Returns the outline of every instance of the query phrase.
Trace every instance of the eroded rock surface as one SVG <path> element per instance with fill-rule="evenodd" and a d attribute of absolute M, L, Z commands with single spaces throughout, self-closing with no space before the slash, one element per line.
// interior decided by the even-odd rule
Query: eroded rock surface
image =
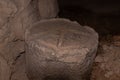
<path fill-rule="evenodd" d="M 48 19 L 57 17 L 58 15 L 59 10 L 57 0 L 38 0 L 38 9 L 40 14 L 40 18 L 43 19 Z"/>
<path fill-rule="evenodd" d="M 20 58 L 21 54 L 25 52 L 24 45 L 25 45 L 24 40 L 24 35 L 25 31 L 29 26 L 30 25 L 42 19 L 40 14 L 44 14 L 41 12 L 39 12 L 38 0 L 0 0 L 0 80 L 25 80 L 27 79 L 23 79 L 20 75 L 22 74 L 26 74 L 25 73 L 23 70 L 22 73 L 20 73 L 19 70 L 23 68 L 22 67 L 20 64 L 19 65 L 20 67 L 16 66 L 17 61 L 19 63 L 19 56 Z M 53 19 L 54 16 L 53 15 L 57 15 L 57 13 L 53 13 L 56 11 L 53 9 L 51 9 L 55 7 L 49 7 L 49 11 L 52 12 L 50 15 L 46 13 L 47 18 L 48 18 L 51 14 Z M 51 1 L 50 6 L 57 5 L 57 3 L 52 3 Z M 14 78 L 17 75 L 19 75 L 17 78 L 18 79 Z M 23 62 L 25 61 L 23 57 L 22 63 Z M 47 5 L 46 1 L 45 0 L 45 5 Z M 16 71 L 13 70 L 17 70 L 19 71 L 18 72 Z M 44 11 L 46 12 L 46 8 Z M 22 76 L 24 77 L 26 75 Z M 21 74 L 17 74 L 19 73 Z M 14 73 L 15 72 L 15 75 Z"/>
<path fill-rule="evenodd" d="M 76 22 L 73 22 L 66 19 L 52 19 L 48 20 L 43 20 L 32 25 L 31 28 L 26 31 L 25 38 L 27 44 L 26 49 L 26 65 L 27 73 L 29 77 L 30 80 L 36 80 L 59 79 L 59 78 L 63 80 L 78 80 L 82 79 L 84 80 L 89 72 L 90 69 L 95 57 L 97 49 L 98 41 L 98 36 L 96 32 L 91 28 L 86 26 L 82 26 Z"/>
<path fill-rule="evenodd" d="M 103 42 L 100 42 L 100 49 L 98 49 L 99 53 L 96 58 L 95 61 L 92 73 L 92 77 L 91 80 L 119 80 L 120 78 L 120 43 L 119 45 L 120 41 L 120 36 L 114 36 L 111 38 L 109 38 L 109 40 L 111 39 L 112 41 L 113 42 L 108 42 L 108 40 L 105 42 L 101 41 Z"/>
<path fill-rule="evenodd" d="M 11 76 L 10 73 L 11 73 L 10 68 L 10 67 L 7 62 L 4 58 L 0 56 L 0 80 L 9 80 Z"/>

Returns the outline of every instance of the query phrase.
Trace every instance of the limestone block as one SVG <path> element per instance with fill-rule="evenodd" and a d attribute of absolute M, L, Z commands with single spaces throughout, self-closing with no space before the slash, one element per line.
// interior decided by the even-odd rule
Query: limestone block
<path fill-rule="evenodd" d="M 96 54 L 98 43 L 98 36 L 96 32 L 91 28 L 86 26 L 82 26 L 76 22 L 73 21 L 73 22 L 66 19 L 52 19 L 48 20 L 43 20 L 32 25 L 31 26 L 26 32 L 25 35 L 25 41 L 27 45 L 26 48 L 26 64 L 27 74 L 30 80 L 51 80 L 55 79 L 62 80 L 84 80 L 89 72 L 91 68 L 92 64 Z"/>

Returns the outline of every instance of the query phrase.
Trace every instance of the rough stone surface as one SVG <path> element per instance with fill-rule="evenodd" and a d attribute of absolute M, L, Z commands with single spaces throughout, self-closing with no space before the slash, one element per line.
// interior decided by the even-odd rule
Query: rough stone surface
<path fill-rule="evenodd" d="M 10 67 L 7 62 L 4 58 L 0 56 L 0 80 L 9 80 L 11 75 L 10 74 L 11 70 L 10 72 Z"/>
<path fill-rule="evenodd" d="M 78 22 L 73 22 L 66 19 L 51 19 L 49 20 L 43 20 L 31 26 L 31 28 L 26 31 L 25 38 L 27 44 L 26 49 L 26 65 L 27 73 L 29 77 L 30 80 L 42 80 L 53 79 L 72 80 L 78 80 L 82 79 L 84 80 L 87 75 L 86 72 L 90 70 L 92 63 L 95 57 L 98 43 L 98 36 L 96 32 L 91 28 L 86 26 L 82 26 L 77 23 Z"/>
<path fill-rule="evenodd" d="M 20 39 L 24 40 L 24 34 L 26 29 L 29 25 L 34 23 L 39 20 L 39 14 L 37 10 L 37 7 L 33 5 L 36 5 L 34 3 L 36 2 L 34 1 L 28 0 L 24 0 L 20 1 L 16 0 L 17 1 L 14 1 L 16 5 L 17 9 L 17 11 L 13 18 L 11 18 L 10 22 L 11 30 L 16 37 L 16 38 L 22 40 Z"/>
<path fill-rule="evenodd" d="M 14 64 L 14 66 L 12 72 L 11 80 L 29 80 L 26 74 L 25 67 L 25 60 L 24 53 L 22 54 L 21 55 Z"/>
<path fill-rule="evenodd" d="M 43 18 L 39 18 L 43 16 L 44 15 L 40 15 L 44 13 L 40 12 L 39 11 L 38 0 L 0 0 L 0 80 L 26 80 L 25 78 L 25 69 L 21 69 L 23 68 L 19 63 L 22 61 L 18 61 L 21 54 L 25 51 L 24 46 L 25 45 L 24 40 L 24 35 L 25 31 L 29 26 L 29 25 L 34 23 L 42 19 Z M 54 17 L 53 15 L 57 15 L 56 11 L 54 14 L 54 7 L 50 7 L 49 11 L 50 13 L 50 15 L 46 13 L 47 18 L 52 15 L 52 18 Z M 51 2 L 50 6 L 57 5 L 57 2 L 56 4 L 55 1 L 53 3 Z M 45 5 L 47 5 L 46 1 L 44 4 Z M 13 77 L 17 76 L 17 79 Z M 24 75 L 24 76 L 20 76 L 21 74 Z M 25 61 L 23 57 L 23 62 Z M 16 67 L 16 65 L 17 61 L 18 63 Z M 46 8 L 44 11 L 46 12 Z M 20 66 L 22 67 L 18 67 L 18 65 Z M 13 76 L 14 71 L 15 72 L 15 73 Z M 43 0 L 41 0 L 41 1 L 45 1 Z M 40 0 L 39 3 L 40 5 Z M 18 71 L 20 70 L 21 72 Z M 9 69 L 10 67 L 10 71 Z M 15 71 L 13 70 L 17 70 Z"/>
<path fill-rule="evenodd" d="M 35 21 L 32 15 L 29 14 L 33 13 L 33 14 L 35 13 L 31 10 L 33 9 L 28 9 L 27 6 L 28 8 L 30 4 L 30 2 L 28 6 L 26 3 L 26 7 L 22 6 L 24 8 L 23 9 L 19 9 L 18 6 L 18 4 L 11 0 L 12 1 L 6 0 L 1 0 L 0 3 L 1 4 L 0 7 L 1 5 L 0 9 L 1 10 L 0 13 L 1 18 L 0 16 L 1 21 L 0 26 L 1 24 L 0 29 L 0 45 L 1 49 L 0 50 L 0 54 L 4 56 L 8 61 L 12 62 L 14 61 L 11 61 L 11 57 L 15 56 L 14 55 L 14 53 L 19 53 L 25 50 L 23 50 L 24 48 L 24 42 L 22 40 L 24 39 L 22 38 L 24 35 L 24 30 L 28 25 L 29 24 Z M 21 4 L 22 5 L 22 1 L 21 3 L 19 3 L 19 5 Z M 26 20 L 26 21 L 24 20 L 25 18 Z M 29 20 L 28 18 L 29 15 Z M 27 20 L 27 24 L 26 22 Z M 33 19 L 30 19 L 31 18 Z"/>
<path fill-rule="evenodd" d="M 59 11 L 58 4 L 57 5 L 57 0 L 38 0 L 38 7 L 40 15 L 40 18 L 43 19 L 47 19 L 57 17 L 57 15 Z"/>
<path fill-rule="evenodd" d="M 91 80 L 120 80 L 120 43 L 119 45 L 120 41 L 120 36 L 113 36 L 111 40 L 112 40 L 112 42 L 108 42 L 108 39 L 106 44 L 105 40 L 103 44 L 103 42 L 100 42 L 100 49 L 98 49 L 98 54 L 95 60 L 95 61 L 94 65 L 95 64 L 93 68 Z"/>

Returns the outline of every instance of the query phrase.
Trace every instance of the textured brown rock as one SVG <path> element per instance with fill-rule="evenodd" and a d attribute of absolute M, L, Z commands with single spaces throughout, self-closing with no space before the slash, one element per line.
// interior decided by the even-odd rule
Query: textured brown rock
<path fill-rule="evenodd" d="M 14 71 L 12 73 L 11 80 L 29 80 L 26 74 L 25 69 L 25 61 L 24 54 L 20 54 L 22 55 L 17 59 L 15 63 L 12 71 Z"/>
<path fill-rule="evenodd" d="M 96 58 L 95 61 L 93 68 L 91 80 L 120 80 L 120 47 L 118 42 L 120 41 L 119 38 L 119 36 L 112 36 L 114 37 L 110 37 L 109 40 L 112 39 L 112 40 L 111 44 L 107 39 L 107 42 L 104 41 L 104 43 L 102 42 L 100 42 L 100 49 L 98 49 L 98 53 L 99 53 Z"/>
<path fill-rule="evenodd" d="M 28 2 L 24 0 L 21 1 L 21 3 L 18 0 L 19 4 L 19 5 L 21 4 L 23 8 L 24 7 L 25 8 L 21 9 L 19 8 L 20 6 L 18 8 L 18 5 L 17 1 L 9 0 L 0 0 L 1 7 L 0 8 L 0 48 L 1 46 L 0 53 L 2 56 L 3 54 L 6 59 L 7 60 L 12 63 L 14 61 L 10 59 L 12 59 L 14 55 L 17 55 L 23 51 L 24 51 L 24 45 L 23 41 L 20 40 L 23 40 L 24 35 L 24 31 L 25 29 L 28 25 L 29 24 L 35 21 L 35 19 L 33 18 L 37 18 L 34 16 L 34 17 L 31 15 L 30 14 L 34 13 L 32 9 L 28 9 L 30 8 L 29 4 L 30 6 L 30 1 L 28 6 L 27 2 L 26 4 L 25 2 L 26 6 L 23 6 L 22 4 L 22 1 Z M 25 18 L 26 20 L 26 21 L 24 20 Z M 29 15 L 29 20 L 28 18 Z"/>
<path fill-rule="evenodd" d="M 20 53 L 24 51 L 24 43 L 23 41 L 17 40 L 19 36 L 19 40 L 20 38 L 22 35 L 20 36 L 16 35 L 16 34 L 13 29 L 16 29 L 16 31 L 18 26 L 19 28 L 18 24 L 19 25 L 22 23 L 17 23 L 17 25 L 15 25 L 15 27 L 12 25 L 16 24 L 17 20 L 20 17 L 17 17 L 15 18 L 16 15 L 19 11 L 18 7 L 15 5 L 18 5 L 13 2 L 15 1 L 9 0 L 0 0 L 0 80 L 12 80 L 10 79 L 12 76 L 12 68 L 15 61 L 17 57 Z M 16 21 L 14 24 L 11 22 Z M 24 25 L 26 25 L 25 23 Z M 24 14 L 25 16 L 25 13 Z"/>
<path fill-rule="evenodd" d="M 20 0 L 16 0 L 14 1 L 16 6 L 17 6 L 17 11 L 13 18 L 11 18 L 10 23 L 12 33 L 16 36 L 17 39 L 24 40 L 24 36 L 25 30 L 29 25 L 35 23 L 33 22 L 39 21 L 40 16 L 39 18 L 39 12 L 37 10 L 37 6 L 33 6 L 37 4 L 34 4 L 34 1 L 29 0 L 25 0 L 19 1 Z"/>
<path fill-rule="evenodd" d="M 16 80 L 14 79 L 26 80 L 25 70 L 24 68 L 23 70 L 21 64 L 16 64 L 25 61 L 23 57 L 23 61 L 19 61 L 19 57 L 21 57 L 21 55 L 24 51 L 24 35 L 25 31 L 29 26 L 29 25 L 34 23 L 39 20 L 42 19 L 42 16 L 45 17 L 47 16 L 47 18 L 52 17 L 52 18 L 56 16 L 57 14 L 53 5 L 57 5 L 56 1 L 50 2 L 50 6 L 53 6 L 48 8 L 50 8 L 48 13 L 45 12 L 47 12 L 46 9 L 42 12 L 39 12 L 39 6 L 37 6 L 41 3 L 40 0 L 38 5 L 38 0 L 0 0 L 0 63 L 1 61 L 0 70 L 0 80 Z M 44 5 L 42 5 L 44 9 L 47 6 L 48 7 L 47 3 L 45 2 Z M 10 72 L 8 73 L 9 70 L 7 68 L 10 67 Z M 43 15 L 40 14 L 45 14 L 45 16 Z M 21 66 L 21 67 L 18 67 L 18 65 Z M 6 72 L 5 68 L 6 69 L 8 70 Z M 17 78 L 15 77 L 16 75 L 17 77 Z M 22 78 L 21 76 L 22 74 Z M 44 6 L 45 4 L 45 7 Z M 5 59 L 2 59 L 3 58 Z"/>
<path fill-rule="evenodd" d="M 9 80 L 11 75 L 10 74 L 11 70 L 10 72 L 10 67 L 6 60 L 2 57 L 0 55 L 0 80 Z"/>
<path fill-rule="evenodd" d="M 80 25 L 76 22 L 72 22 L 68 20 L 64 19 L 52 19 L 48 20 L 44 20 L 37 23 L 31 26 L 31 28 L 26 31 L 25 37 L 27 45 L 26 48 L 27 52 L 26 53 L 26 67 L 28 75 L 30 80 L 43 80 L 51 79 L 74 80 L 79 80 L 84 78 L 88 75 L 85 73 L 89 73 L 90 72 L 86 72 L 90 70 L 92 63 L 96 54 L 97 47 L 98 43 L 98 36 L 96 32 L 92 29 L 89 27 L 84 26 L 84 27 Z"/>
<path fill-rule="evenodd" d="M 4 24 L 5 26 L 5 22 L 8 22 L 8 18 L 11 16 L 14 16 L 12 15 L 16 12 L 16 8 L 15 4 L 12 3 L 12 1 L 6 0 L 0 0 L 0 29 Z"/>
<path fill-rule="evenodd" d="M 40 15 L 40 18 L 43 19 L 47 19 L 57 17 L 59 9 L 58 8 L 57 0 L 38 0 L 38 7 Z"/>
<path fill-rule="evenodd" d="M 12 80 L 11 78 L 13 73 L 12 72 L 14 71 L 12 71 L 16 58 L 18 57 L 20 53 L 24 51 L 24 42 L 20 40 L 18 40 L 18 38 L 16 34 L 13 30 L 13 25 L 17 23 L 12 24 L 14 23 L 11 22 L 15 20 L 16 13 L 17 14 L 19 11 L 17 4 L 15 4 L 13 0 L 0 0 L 0 80 Z M 15 28 L 20 26 L 16 26 L 21 24 L 18 23 L 15 27 L 14 29 L 17 29 Z"/>

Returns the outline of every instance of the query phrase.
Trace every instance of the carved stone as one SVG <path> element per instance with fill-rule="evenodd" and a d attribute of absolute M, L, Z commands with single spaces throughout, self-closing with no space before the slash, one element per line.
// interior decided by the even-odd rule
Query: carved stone
<path fill-rule="evenodd" d="M 88 74 L 90 70 L 94 59 L 96 54 L 98 43 L 98 34 L 91 28 L 86 26 L 82 26 L 76 22 L 73 22 L 66 19 L 51 19 L 49 20 L 43 20 L 31 26 L 31 28 L 26 31 L 25 36 L 25 40 L 27 45 L 26 48 L 26 63 L 27 75 L 28 75 L 30 80 L 73 80 L 85 80 L 88 75 L 86 74 Z"/>

